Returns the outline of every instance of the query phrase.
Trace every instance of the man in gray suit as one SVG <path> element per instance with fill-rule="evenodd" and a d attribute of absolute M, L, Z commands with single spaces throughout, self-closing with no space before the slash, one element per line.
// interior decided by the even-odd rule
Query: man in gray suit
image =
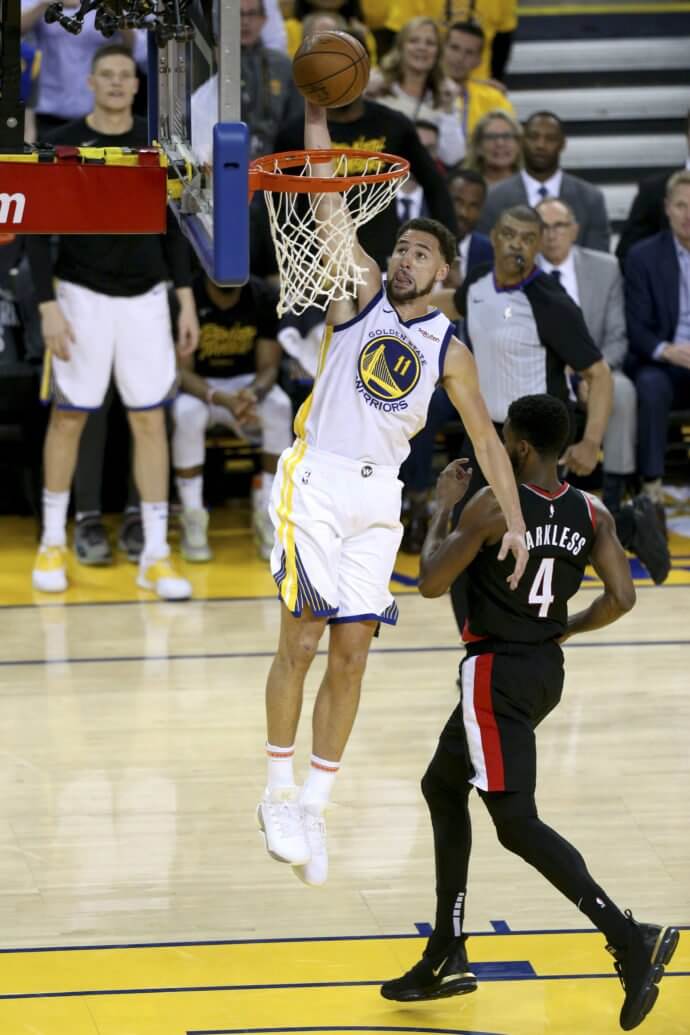
<path fill-rule="evenodd" d="M 489 234 L 502 211 L 517 204 L 527 204 L 534 208 L 547 197 L 559 198 L 568 203 L 575 214 L 578 226 L 577 245 L 603 252 L 609 252 L 610 231 L 603 193 L 600 189 L 580 178 L 563 171 L 559 164 L 561 154 L 567 143 L 561 120 L 553 113 L 540 111 L 531 115 L 525 123 L 523 140 L 524 168 L 492 189 L 487 198 L 478 227 L 479 231 Z"/>
<path fill-rule="evenodd" d="M 553 276 L 580 307 L 591 337 L 610 367 L 613 378 L 613 405 L 603 442 L 603 501 L 616 518 L 623 544 L 638 554 L 655 581 L 663 581 L 669 570 L 668 552 L 653 506 L 649 506 L 646 497 L 636 497 L 631 508 L 622 506 L 626 485 L 634 476 L 636 467 L 637 403 L 635 386 L 622 370 L 623 360 L 628 349 L 622 276 L 616 257 L 576 245 L 579 227 L 572 208 L 563 199 L 544 200 L 536 206 L 543 223 L 542 251 L 537 261 L 542 269 Z M 579 381 L 578 392 L 580 403 L 587 405 L 587 382 Z"/>

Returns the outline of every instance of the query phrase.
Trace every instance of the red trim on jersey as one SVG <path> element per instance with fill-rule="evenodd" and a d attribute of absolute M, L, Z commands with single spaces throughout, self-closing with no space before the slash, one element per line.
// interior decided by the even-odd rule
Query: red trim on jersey
<path fill-rule="evenodd" d="M 539 496 L 545 499 L 552 500 L 558 499 L 566 493 L 570 487 L 569 482 L 565 481 L 562 484 L 560 489 L 553 493 L 551 493 L 531 483 L 522 483 L 525 487 L 529 489 Z"/>
<path fill-rule="evenodd" d="M 466 619 L 461 633 L 461 638 L 464 643 L 472 643 L 481 641 L 487 639 L 488 637 L 474 634 L 470 629 L 468 619 Z"/>
<path fill-rule="evenodd" d="M 474 703 L 475 713 L 480 730 L 487 777 L 488 791 L 505 791 L 505 778 L 500 735 L 493 709 L 491 691 L 492 673 L 494 654 L 487 653 L 477 656 L 474 677 Z"/>
<path fill-rule="evenodd" d="M 588 509 L 589 514 L 592 525 L 594 531 L 596 531 L 597 524 L 596 511 L 589 495 L 589 494 L 581 490 Z"/>

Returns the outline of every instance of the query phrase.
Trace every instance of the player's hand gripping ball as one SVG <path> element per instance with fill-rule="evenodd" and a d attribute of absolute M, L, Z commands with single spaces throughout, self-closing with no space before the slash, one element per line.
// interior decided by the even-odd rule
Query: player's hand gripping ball
<path fill-rule="evenodd" d="M 369 59 L 366 49 L 357 39 L 345 32 L 331 30 L 316 33 L 304 39 L 293 59 L 293 77 L 296 85 L 305 98 L 311 102 L 324 107 L 343 107 L 358 98 L 366 87 L 369 77 Z"/>

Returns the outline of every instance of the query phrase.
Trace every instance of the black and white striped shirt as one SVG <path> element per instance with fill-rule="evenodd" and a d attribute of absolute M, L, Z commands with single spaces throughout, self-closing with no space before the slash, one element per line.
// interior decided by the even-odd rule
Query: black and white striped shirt
<path fill-rule="evenodd" d="M 481 390 L 493 422 L 504 422 L 510 403 L 523 395 L 545 393 L 551 394 L 567 402 L 568 394 L 564 370 L 566 365 L 577 371 L 585 370 L 602 358 L 588 331 L 581 311 L 555 279 L 536 268 L 520 283 L 509 288 L 501 288 L 496 285 L 493 267 L 484 263 L 472 269 L 454 297 L 456 306 L 465 319 L 466 340 L 477 362 Z"/>

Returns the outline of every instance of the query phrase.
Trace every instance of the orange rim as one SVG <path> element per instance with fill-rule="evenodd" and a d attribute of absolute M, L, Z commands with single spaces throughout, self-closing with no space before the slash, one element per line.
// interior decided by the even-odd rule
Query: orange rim
<path fill-rule="evenodd" d="M 399 156 L 365 150 L 336 148 L 338 149 L 309 149 L 278 153 L 260 157 L 252 161 L 249 168 L 249 187 L 252 192 L 259 190 L 275 192 L 306 193 L 319 193 L 342 192 L 350 186 L 365 183 L 373 184 L 400 179 L 409 172 L 409 162 Z M 338 159 L 344 156 L 382 162 L 396 167 L 372 174 L 365 173 L 353 175 L 323 177 L 286 174 L 281 170 L 297 166 L 304 166 L 306 158 L 318 164 Z M 276 166 L 282 171 L 276 172 Z"/>

